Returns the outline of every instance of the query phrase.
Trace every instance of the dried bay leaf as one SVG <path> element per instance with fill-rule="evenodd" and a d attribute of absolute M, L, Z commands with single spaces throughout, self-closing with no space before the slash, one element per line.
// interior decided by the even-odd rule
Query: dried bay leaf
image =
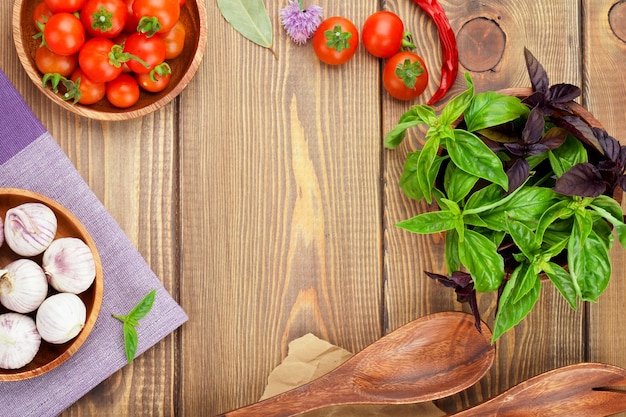
<path fill-rule="evenodd" d="M 266 8 L 262 0 L 217 0 L 218 6 L 222 15 L 232 27 L 249 40 L 263 47 L 271 49 L 272 43 L 272 25 Z"/>

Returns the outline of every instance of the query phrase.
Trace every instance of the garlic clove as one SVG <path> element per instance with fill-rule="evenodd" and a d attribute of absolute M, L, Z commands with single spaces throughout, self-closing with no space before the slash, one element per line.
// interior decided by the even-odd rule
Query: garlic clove
<path fill-rule="evenodd" d="M 4 223 L 4 237 L 8 245 L 16 254 L 28 257 L 37 255 L 43 252 L 50 244 L 56 235 L 57 225 L 57 219 L 53 211 L 47 206 L 41 203 L 24 203 L 7 211 Z"/>
<path fill-rule="evenodd" d="M 36 326 L 43 340 L 55 344 L 62 344 L 76 337 L 85 325 L 86 317 L 86 308 L 83 302 L 77 295 L 69 293 L 59 293 L 46 298 L 37 311 L 36 318 Z"/>
<path fill-rule="evenodd" d="M 2 270 L 0 270 L 0 303 L 10 310 L 20 313 L 28 313 L 37 309 L 44 300 L 48 294 L 48 283 L 43 270 L 36 262 L 28 259 L 19 259 L 10 263 Z"/>
<path fill-rule="evenodd" d="M 3 245 L 4 241 L 4 230 L 3 221 L 1 217 L 0 218 L 0 247 Z"/>
<path fill-rule="evenodd" d="M 22 314 L 10 312 L 0 315 L 0 368 L 5 369 L 17 369 L 26 365 L 32 361 L 38 352 L 41 342 L 41 338 L 36 328 L 35 321 L 30 317 Z"/>
<path fill-rule="evenodd" d="M 44 253 L 42 264 L 45 273 L 51 286 L 59 292 L 66 292 L 76 294 L 82 293 L 90 287 L 94 280 L 96 274 L 94 257 L 89 247 L 81 239 L 75 238 L 60 238 L 53 241 Z"/>

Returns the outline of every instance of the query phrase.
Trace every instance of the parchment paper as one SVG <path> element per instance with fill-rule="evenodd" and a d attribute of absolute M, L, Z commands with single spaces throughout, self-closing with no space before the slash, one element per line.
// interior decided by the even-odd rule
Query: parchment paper
<path fill-rule="evenodd" d="M 270 397 L 304 384 L 327 373 L 351 357 L 352 353 L 318 338 L 310 333 L 289 343 L 288 355 L 279 366 L 274 369 L 268 378 L 268 383 L 261 399 Z M 310 412 L 301 415 L 308 417 L 429 417 L 446 416 L 446 414 L 431 402 L 417 404 L 385 406 L 367 405 L 331 407 Z"/>

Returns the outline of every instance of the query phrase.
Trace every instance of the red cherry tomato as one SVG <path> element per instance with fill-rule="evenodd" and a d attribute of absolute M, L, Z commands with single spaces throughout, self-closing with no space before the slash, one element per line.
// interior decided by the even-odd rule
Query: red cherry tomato
<path fill-rule="evenodd" d="M 428 83 L 428 73 L 421 57 L 411 52 L 399 52 L 391 57 L 387 62 L 383 71 L 383 83 L 385 88 L 392 97 L 402 100 L 411 100 L 423 93 Z"/>
<path fill-rule="evenodd" d="M 134 3 L 134 0 L 124 0 L 127 8 L 127 17 L 125 25 L 123 31 L 127 33 L 131 34 L 137 31 L 138 21 L 140 20 L 135 17 L 132 7 Z"/>
<path fill-rule="evenodd" d="M 128 13 L 126 3 L 121 0 L 87 0 L 81 11 L 80 16 L 82 22 L 88 35 L 95 37 L 102 37 L 111 38 L 115 37 L 121 33 L 126 23 Z"/>
<path fill-rule="evenodd" d="M 136 74 L 136 79 L 139 85 L 143 90 L 154 93 L 162 91 L 168 86 L 171 78 L 171 69 L 168 64 L 164 63 L 154 68 L 150 73 Z"/>
<path fill-rule="evenodd" d="M 60 55 L 72 55 L 78 52 L 82 46 L 85 40 L 85 32 L 82 23 L 77 17 L 70 13 L 63 12 L 54 14 L 50 17 L 45 25 L 43 33 L 46 44 L 52 51 Z"/>
<path fill-rule="evenodd" d="M 127 108 L 137 103 L 140 93 L 139 87 L 134 77 L 129 74 L 124 73 L 106 85 L 106 96 L 108 101 L 114 106 L 120 108 Z"/>
<path fill-rule="evenodd" d="M 378 11 L 367 18 L 362 29 L 362 41 L 366 49 L 373 55 L 380 58 L 386 58 L 390 57 L 399 51 L 402 45 L 402 41 L 404 36 L 404 26 L 402 20 L 394 13 L 387 11 Z"/>
<path fill-rule="evenodd" d="M 314 51 L 320 60 L 330 65 L 339 65 L 345 63 L 353 57 L 358 47 L 358 31 L 354 24 L 349 20 L 343 17 L 335 16 L 325 20 L 320 24 L 313 37 L 312 42 Z"/>
<path fill-rule="evenodd" d="M 39 24 L 45 24 L 49 18 L 54 14 L 43 0 L 38 3 L 33 12 L 33 18 L 36 28 L 40 30 Z"/>
<path fill-rule="evenodd" d="M 81 96 L 78 102 L 85 105 L 93 104 L 104 98 L 106 91 L 106 83 L 98 83 L 91 81 L 80 68 L 77 68 L 71 76 L 71 80 L 78 84 Z"/>
<path fill-rule="evenodd" d="M 77 55 L 73 55 L 65 56 L 56 54 L 43 45 L 36 50 L 35 57 L 35 62 L 38 69 L 42 74 L 53 73 L 57 73 L 64 77 L 69 77 L 78 66 Z"/>
<path fill-rule="evenodd" d="M 83 46 L 80 51 L 78 57 L 79 65 L 86 75 L 94 82 L 108 82 L 118 77 L 122 71 L 121 62 L 115 59 L 115 53 L 111 51 L 115 45 L 112 41 L 106 38 L 90 38 Z"/>
<path fill-rule="evenodd" d="M 170 59 L 174 58 L 178 56 L 182 53 L 184 47 L 185 37 L 186 34 L 184 24 L 179 20 L 172 29 L 162 34 L 162 38 L 165 44 L 165 51 L 166 49 L 165 59 Z"/>
<path fill-rule="evenodd" d="M 158 32 L 161 33 L 169 31 L 179 19 L 180 13 L 180 9 L 179 0 L 134 0 L 132 7 L 133 12 L 136 18 L 141 21 L 142 18 L 146 18 L 145 24 L 140 22 L 141 27 L 137 30 L 151 35 Z"/>
<path fill-rule="evenodd" d="M 161 64 L 165 58 L 165 45 L 160 35 L 156 34 L 149 37 L 145 34 L 141 33 L 134 33 L 127 38 L 124 47 L 124 51 L 140 59 L 148 65 L 147 67 L 140 62 L 134 59 L 130 59 L 127 63 L 128 67 L 135 73 L 148 73 L 157 65 Z"/>
<path fill-rule="evenodd" d="M 63 12 L 72 13 L 79 11 L 83 6 L 87 0 L 44 0 L 52 12 L 57 13 Z"/>

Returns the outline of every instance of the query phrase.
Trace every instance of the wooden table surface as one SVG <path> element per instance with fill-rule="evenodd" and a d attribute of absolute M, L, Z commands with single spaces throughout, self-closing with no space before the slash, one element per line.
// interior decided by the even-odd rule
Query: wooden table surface
<path fill-rule="evenodd" d="M 462 309 L 452 293 L 425 277 L 422 270 L 444 271 L 442 239 L 413 235 L 395 228 L 394 223 L 426 209 L 404 197 L 397 184 L 406 152 L 417 145 L 416 133 L 396 151 L 383 150 L 382 137 L 411 104 L 391 99 L 381 87 L 382 63 L 360 47 L 354 59 L 339 68 L 320 64 L 311 47 L 292 44 L 279 23 L 279 11 L 288 1 L 265 1 L 273 26 L 275 56 L 244 38 L 223 20 L 214 0 L 206 0 L 209 32 L 203 63 L 187 89 L 173 102 L 153 114 L 132 121 L 106 123 L 82 118 L 53 105 L 30 81 L 17 58 L 11 34 L 12 1 L 0 1 L 0 65 L 168 289 L 188 313 L 190 322 L 100 385 L 65 412 L 63 416 L 209 416 L 249 403 L 261 396 L 268 374 L 286 356 L 288 342 L 309 332 L 355 353 L 406 322 L 432 312 Z M 582 101 L 615 137 L 625 141 L 626 75 L 626 2 L 613 0 L 441 0 L 459 41 L 460 73 L 470 71 L 478 90 L 530 85 L 522 57 L 527 46 L 544 65 L 553 83 L 566 82 L 583 87 Z M 524 322 L 498 342 L 496 361 L 488 375 L 472 388 L 439 404 L 449 410 L 488 398 L 529 377 L 560 366 L 585 361 L 600 361 L 626 367 L 626 338 L 623 331 L 623 296 L 626 292 L 625 251 L 616 244 L 612 282 L 598 303 L 572 311 L 551 285 L 545 285 L 538 306 Z M 382 7 L 398 13 L 415 36 L 419 50 L 432 75 L 426 94 L 415 102 L 422 103 L 435 91 L 440 75 L 440 47 L 434 23 L 409 0 L 318 1 L 327 16 L 344 15 L 360 27 L 369 15 Z M 496 298 L 482 295 L 478 303 L 488 323 L 492 324 Z M 453 90 L 462 88 L 460 76 Z"/>

